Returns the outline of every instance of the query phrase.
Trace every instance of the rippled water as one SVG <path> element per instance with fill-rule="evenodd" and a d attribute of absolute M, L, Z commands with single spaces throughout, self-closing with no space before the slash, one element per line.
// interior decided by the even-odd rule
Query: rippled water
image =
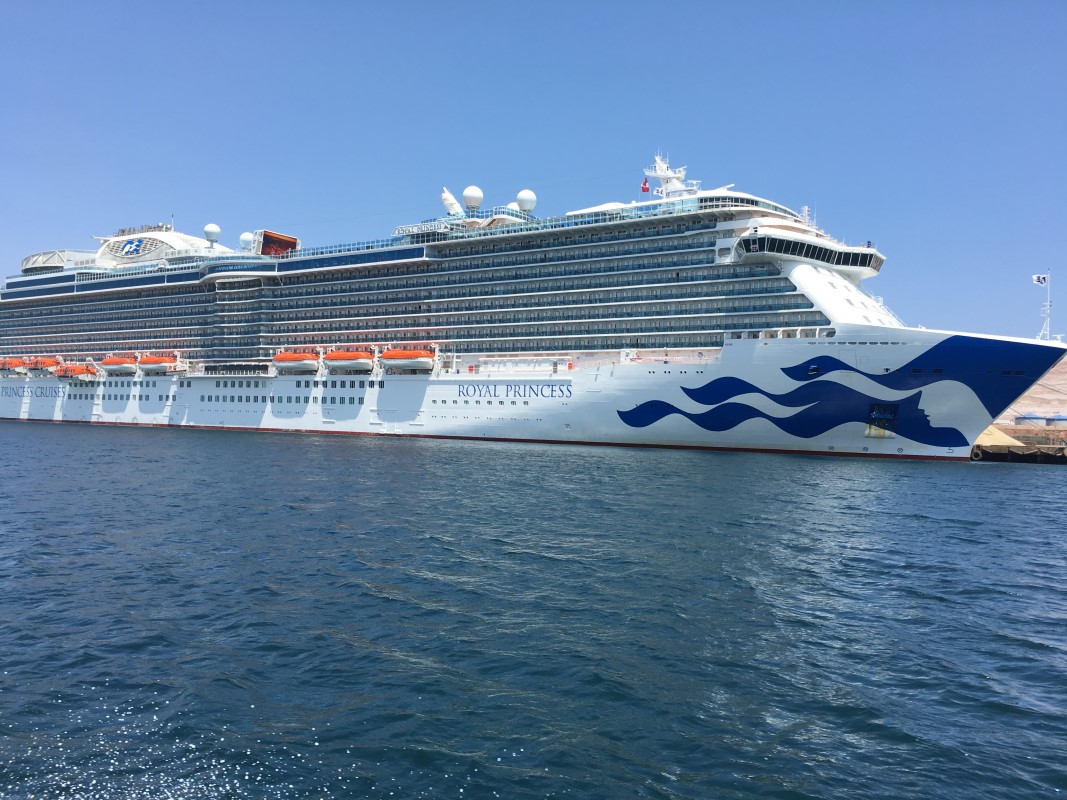
<path fill-rule="evenodd" d="M 131 429 L 0 423 L 0 798 L 1035 798 L 1067 791 L 1067 469 L 1021 465 L 936 464 L 626 449 Z"/>

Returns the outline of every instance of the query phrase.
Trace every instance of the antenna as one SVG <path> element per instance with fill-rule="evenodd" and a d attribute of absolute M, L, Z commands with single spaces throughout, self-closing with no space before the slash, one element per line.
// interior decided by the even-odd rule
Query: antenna
<path fill-rule="evenodd" d="M 1040 333 L 1035 337 L 1039 340 L 1050 341 L 1051 297 L 1051 271 L 1047 269 L 1045 274 L 1037 274 L 1033 275 L 1033 280 L 1035 284 L 1044 285 L 1046 289 L 1046 300 L 1042 307 L 1042 315 L 1044 319 L 1043 326 Z"/>

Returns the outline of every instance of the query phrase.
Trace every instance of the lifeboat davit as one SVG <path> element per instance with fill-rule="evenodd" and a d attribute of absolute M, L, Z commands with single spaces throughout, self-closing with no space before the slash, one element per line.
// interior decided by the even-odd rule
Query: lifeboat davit
<path fill-rule="evenodd" d="M 329 370 L 348 370 L 369 372 L 373 369 L 374 361 L 374 356 L 373 352 L 359 351 L 334 350 L 324 355 L 324 360 Z"/>
<path fill-rule="evenodd" d="M 88 381 L 95 379 L 97 375 L 96 371 L 89 364 L 64 364 L 52 370 L 57 377 L 63 379 L 74 379 Z"/>
<path fill-rule="evenodd" d="M 276 354 L 272 360 L 276 367 L 283 370 L 292 371 L 313 372 L 317 370 L 319 359 L 317 355 L 312 353 L 300 353 L 283 351 Z"/>
<path fill-rule="evenodd" d="M 137 368 L 137 362 L 135 358 L 119 356 L 110 356 L 103 359 L 99 364 L 108 375 L 132 375 L 136 374 Z"/>
<path fill-rule="evenodd" d="M 58 358 L 51 357 L 37 357 L 32 359 L 25 365 L 31 374 L 38 375 L 43 375 L 52 373 L 56 367 L 62 366 Z"/>
<path fill-rule="evenodd" d="M 150 373 L 158 373 L 170 371 L 177 371 L 179 367 L 177 359 L 171 356 L 143 355 L 138 360 L 138 364 L 143 372 Z"/>
<path fill-rule="evenodd" d="M 434 355 L 431 351 L 423 350 L 406 350 L 396 349 L 383 352 L 380 356 L 383 365 L 388 368 L 428 371 L 433 369 L 434 361 Z"/>

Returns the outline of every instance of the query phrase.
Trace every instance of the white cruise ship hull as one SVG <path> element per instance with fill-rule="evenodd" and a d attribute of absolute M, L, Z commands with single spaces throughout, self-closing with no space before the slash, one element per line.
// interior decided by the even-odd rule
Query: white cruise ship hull
<path fill-rule="evenodd" d="M 125 380 L 109 378 L 88 386 L 53 378 L 16 375 L 0 378 L 0 419 L 272 431 L 409 436 L 963 460 L 984 428 L 1063 356 L 1065 347 L 1022 340 L 907 329 L 854 328 L 827 339 L 742 339 L 714 351 L 664 354 L 655 352 L 584 354 L 539 361 L 493 358 L 477 366 L 470 356 L 457 370 L 438 367 L 430 374 L 335 375 L 323 369 L 316 375 L 147 375 Z"/>

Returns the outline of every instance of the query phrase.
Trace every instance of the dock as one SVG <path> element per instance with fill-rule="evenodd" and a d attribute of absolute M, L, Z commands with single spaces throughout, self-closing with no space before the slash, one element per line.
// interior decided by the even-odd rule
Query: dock
<path fill-rule="evenodd" d="M 1051 370 L 979 437 L 971 452 L 971 461 L 1043 464 L 1067 464 L 1067 392 L 1067 358 Z"/>
<path fill-rule="evenodd" d="M 971 449 L 971 461 L 1024 463 L 1035 464 L 1067 464 L 1067 448 L 1057 446 L 1021 444 L 1014 445 L 994 444 L 989 445 L 977 444 Z"/>

